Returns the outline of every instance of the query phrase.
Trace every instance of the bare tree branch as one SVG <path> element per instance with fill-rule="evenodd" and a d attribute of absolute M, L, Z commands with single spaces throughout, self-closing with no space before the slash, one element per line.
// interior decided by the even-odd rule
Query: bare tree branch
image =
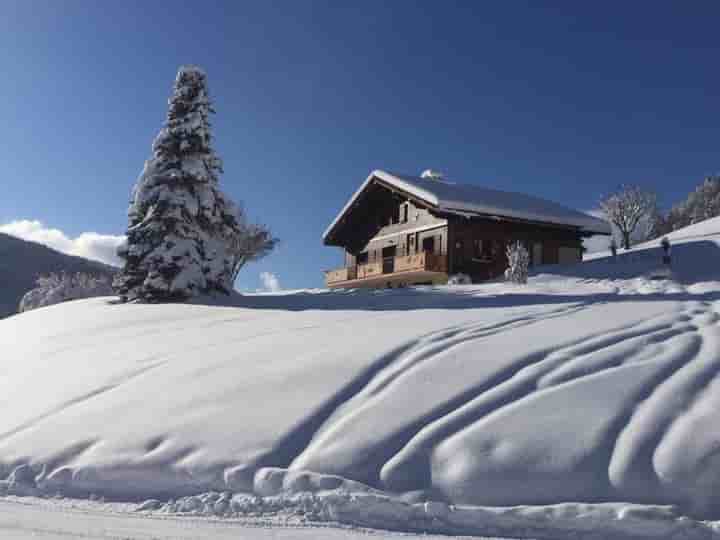
<path fill-rule="evenodd" d="M 656 209 L 656 195 L 637 186 L 621 186 L 617 192 L 601 199 L 600 205 L 608 220 L 612 222 L 619 230 L 623 237 L 623 244 L 625 249 L 630 248 L 630 236 L 637 227 L 643 217 L 650 215 Z"/>

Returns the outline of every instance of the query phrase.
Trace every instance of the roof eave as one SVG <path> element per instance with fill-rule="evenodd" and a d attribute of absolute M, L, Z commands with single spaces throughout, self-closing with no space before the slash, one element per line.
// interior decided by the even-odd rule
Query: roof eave
<path fill-rule="evenodd" d="M 608 228 L 602 231 L 594 229 L 590 229 L 585 226 L 568 223 L 562 223 L 538 219 L 536 220 L 505 215 L 497 213 L 490 213 L 480 212 L 464 209 L 460 209 L 444 206 L 437 207 L 437 212 L 469 218 L 476 218 L 501 221 L 509 221 L 526 223 L 536 225 L 548 226 L 556 228 L 574 229 L 579 231 L 583 235 L 591 236 L 594 235 L 612 235 Z"/>
<path fill-rule="evenodd" d="M 423 203 L 429 207 L 434 207 L 433 203 L 408 192 L 408 191 L 397 185 L 398 179 L 393 175 L 382 170 L 376 169 L 371 172 L 366 179 L 351 197 L 324 232 L 322 237 L 324 245 L 340 245 L 331 241 L 331 236 L 335 229 L 342 221 L 345 215 L 351 210 L 358 199 L 371 183 L 375 180 L 380 182 L 391 190 L 401 192 L 405 195 L 418 201 Z"/>
<path fill-rule="evenodd" d="M 376 180 L 392 191 L 397 191 L 436 212 L 477 217 L 489 219 L 502 219 L 512 221 L 519 221 L 563 228 L 574 229 L 580 232 L 581 236 L 604 235 L 610 235 L 609 225 L 601 230 L 578 225 L 539 220 L 530 220 L 495 214 L 489 214 L 445 207 L 438 201 L 427 200 L 417 193 L 412 193 L 403 187 L 404 182 L 393 174 L 377 169 L 371 172 L 363 183 L 354 193 L 323 234 L 323 245 L 334 246 L 342 245 L 332 239 L 332 235 L 347 213 L 351 210 L 358 199 L 371 183 Z"/>
<path fill-rule="evenodd" d="M 327 242 L 330 236 L 333 231 L 353 204 L 370 183 L 375 175 L 376 171 L 372 171 L 363 183 L 355 192 L 326 229 L 322 235 L 324 245 L 334 245 Z"/>

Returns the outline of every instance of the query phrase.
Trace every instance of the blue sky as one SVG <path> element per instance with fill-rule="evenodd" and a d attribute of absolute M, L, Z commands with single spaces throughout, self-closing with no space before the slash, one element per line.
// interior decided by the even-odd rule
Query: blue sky
<path fill-rule="evenodd" d="M 275 254 L 243 271 L 238 286 L 250 290 L 261 286 L 260 274 L 270 271 L 286 289 L 322 285 L 321 270 L 341 265 L 337 249 L 322 247 L 321 234 L 343 203 L 373 168 L 416 174 L 427 168 L 442 170 L 455 180 L 539 195 L 581 209 L 595 208 L 598 198 L 624 181 L 656 189 L 663 206 L 679 200 L 708 174 L 720 172 L 720 41 L 717 37 L 720 1 L 552 2 L 417 2 L 391 1 L 125 2 L 0 0 L 0 47 L 2 62 L 0 153 L 0 224 L 35 219 L 72 241 L 85 232 L 115 235 L 124 233 L 128 196 L 166 114 L 166 104 L 178 65 L 192 62 L 206 68 L 217 114 L 214 119 L 215 146 L 225 163 L 223 189 L 244 204 L 251 217 L 270 226 L 283 242 Z"/>

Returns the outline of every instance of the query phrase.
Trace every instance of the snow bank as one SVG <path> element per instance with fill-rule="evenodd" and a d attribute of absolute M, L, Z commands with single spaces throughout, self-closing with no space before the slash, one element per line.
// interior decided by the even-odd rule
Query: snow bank
<path fill-rule="evenodd" d="M 707 539 L 720 537 L 720 527 L 718 523 L 697 522 L 679 514 L 675 508 L 667 506 L 642 506 L 626 504 L 609 504 L 593 505 L 570 503 L 539 507 L 521 506 L 502 508 L 454 506 L 439 502 L 409 504 L 383 497 L 362 495 L 344 498 L 336 497 L 327 501 L 326 512 L 332 520 L 369 527 L 380 527 L 394 530 L 432 532 L 448 534 L 507 536 L 542 540 L 583 539 L 640 539 L 644 538 Z"/>
<path fill-rule="evenodd" d="M 359 526 L 401 531 L 461 535 L 503 536 L 553 540 L 582 538 L 613 539 L 671 538 L 704 540 L 720 537 L 720 523 L 695 521 L 684 516 L 674 507 L 610 503 L 593 505 L 574 503 L 537 507 L 524 506 L 506 507 L 488 507 L 456 506 L 434 501 L 411 503 L 384 495 L 348 492 L 341 490 L 327 490 L 317 493 L 302 493 L 260 497 L 250 495 L 213 492 L 182 498 L 165 503 L 155 500 L 148 500 L 139 505 L 136 511 L 145 513 L 228 518 L 263 517 L 281 518 L 286 522 L 337 522 Z"/>
<path fill-rule="evenodd" d="M 595 524 L 614 512 L 612 524 L 636 519 L 659 528 L 655 507 L 673 505 L 672 524 L 683 514 L 716 519 L 720 516 L 720 431 L 717 421 L 720 396 L 720 284 L 708 262 L 716 258 L 718 235 L 673 245 L 703 252 L 704 256 L 676 258 L 673 269 L 683 280 L 650 280 L 656 260 L 648 255 L 633 261 L 597 261 L 531 277 L 526 287 L 496 284 L 373 291 L 316 291 L 236 297 L 232 306 L 201 298 L 195 304 L 114 305 L 107 299 L 83 300 L 32 311 L 0 321 L 0 398 L 4 405 L 0 425 L 0 489 L 168 501 L 217 491 L 269 498 L 336 490 L 364 494 L 362 500 L 377 501 L 391 493 L 410 504 L 419 500 L 487 507 L 532 506 L 526 510 L 496 510 L 494 520 L 536 519 L 557 524 L 568 508 Z M 713 277 L 716 281 L 693 282 L 692 276 Z M 636 270 L 631 279 L 622 279 L 630 266 Z"/>

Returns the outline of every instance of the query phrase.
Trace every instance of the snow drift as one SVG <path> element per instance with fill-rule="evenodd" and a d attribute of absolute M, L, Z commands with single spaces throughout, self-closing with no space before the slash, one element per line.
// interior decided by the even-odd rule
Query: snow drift
<path fill-rule="evenodd" d="M 653 280 L 660 263 L 659 249 L 651 244 L 623 254 L 617 262 L 601 259 L 532 277 L 526 286 L 496 284 L 383 291 L 318 291 L 237 297 L 234 306 L 205 304 L 115 305 L 110 298 L 77 301 L 29 312 L 0 321 L 0 459 L 6 482 L 36 490 L 134 499 L 190 496 L 212 490 L 261 494 L 341 488 L 376 496 L 381 492 L 450 504 L 496 506 L 615 502 L 675 506 L 698 517 L 720 517 L 720 375 L 720 265 L 720 221 L 711 220 L 701 232 L 673 235 L 673 280 Z"/>

